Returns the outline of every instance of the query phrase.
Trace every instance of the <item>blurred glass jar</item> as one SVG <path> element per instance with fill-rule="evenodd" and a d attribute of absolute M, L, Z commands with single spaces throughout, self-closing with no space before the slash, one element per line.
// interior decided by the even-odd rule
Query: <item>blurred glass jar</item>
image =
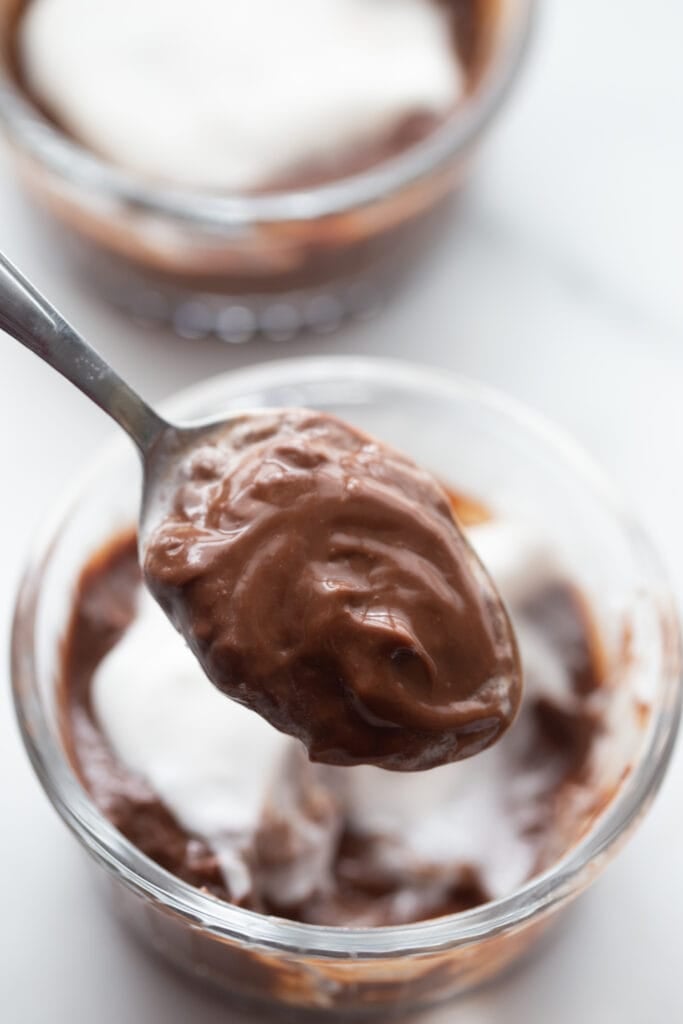
<path fill-rule="evenodd" d="M 531 948 L 563 908 L 596 878 L 644 815 L 666 771 L 677 730 L 681 699 L 680 639 L 674 602 L 650 546 L 585 455 L 548 425 L 495 393 L 442 372 L 394 362 L 355 358 L 283 360 L 210 380 L 177 396 L 165 409 L 170 418 L 191 420 L 249 407 L 301 405 L 337 414 L 410 454 L 447 482 L 489 505 L 514 511 L 551 542 L 589 602 L 604 649 L 606 676 L 617 726 L 608 758 L 602 759 L 596 793 L 579 838 L 554 865 L 507 896 L 465 912 L 408 925 L 376 928 L 344 928 L 296 923 L 235 907 L 187 884 L 148 859 L 104 818 L 76 777 L 62 743 L 56 685 L 61 646 L 77 580 L 86 561 L 117 532 L 134 523 L 139 501 L 139 464 L 133 448 L 122 438 L 103 454 L 47 525 L 27 567 L 16 606 L 11 654 L 14 697 L 24 741 L 40 781 L 54 805 L 96 864 L 111 910 L 153 949 L 204 983 L 221 987 L 234 999 L 260 1000 L 266 1006 L 333 1012 L 335 1022 L 363 1012 L 385 1022 L 392 1014 L 438 1002 L 491 978 Z"/>
<path fill-rule="evenodd" d="M 443 207 L 463 182 L 476 145 L 498 111 L 522 63 L 531 29 L 534 0 L 471 0 L 479 9 L 481 52 L 466 99 L 424 139 L 366 171 L 305 189 L 254 194 L 223 194 L 214 191 L 157 185 L 108 163 L 76 142 L 39 111 L 19 85 L 13 44 L 18 18 L 28 0 L 0 0 L 0 36 L 4 41 L 0 71 L 0 117 L 21 181 L 37 204 L 59 224 L 59 250 L 73 257 L 81 273 L 113 302 L 139 318 L 169 324 L 188 338 L 214 334 L 230 342 L 243 342 L 258 333 L 283 341 L 305 328 L 325 333 L 348 316 L 372 313 L 404 269 L 414 261 L 443 219 Z"/>

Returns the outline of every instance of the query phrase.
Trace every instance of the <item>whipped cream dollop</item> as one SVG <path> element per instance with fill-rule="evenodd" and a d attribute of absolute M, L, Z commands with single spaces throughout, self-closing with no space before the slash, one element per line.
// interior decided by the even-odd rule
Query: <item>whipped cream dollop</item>
<path fill-rule="evenodd" d="M 180 0 L 35 0 L 31 0 L 20 25 L 18 44 L 22 74 L 30 90 L 68 131 L 101 155 L 144 176 L 190 186 L 235 190 L 263 187 L 297 170 L 330 162 L 334 155 L 373 143 L 396 130 L 407 117 L 445 115 L 464 93 L 464 74 L 456 57 L 448 11 L 434 0 Z"/>
<path fill-rule="evenodd" d="M 226 699 L 207 683 L 195 659 L 146 590 L 141 590 L 135 619 L 120 642 L 115 645 L 97 669 L 92 692 L 94 712 L 119 760 L 148 783 L 185 829 L 204 838 L 218 856 L 231 891 L 239 896 L 250 888 L 239 850 L 252 840 L 287 747 L 287 739 L 247 709 Z"/>

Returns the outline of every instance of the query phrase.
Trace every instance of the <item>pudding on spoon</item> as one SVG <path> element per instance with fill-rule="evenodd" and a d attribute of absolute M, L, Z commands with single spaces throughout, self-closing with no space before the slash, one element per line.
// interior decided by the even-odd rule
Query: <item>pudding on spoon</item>
<path fill-rule="evenodd" d="M 167 512 L 154 511 L 159 524 L 145 536 L 141 556 L 147 585 L 189 644 L 210 679 L 223 691 L 306 744 L 311 759 L 337 765 L 367 763 L 398 770 L 421 770 L 470 756 L 493 744 L 513 721 L 521 696 L 521 671 L 512 625 L 490 579 L 455 521 L 447 495 L 430 475 L 406 457 L 329 414 L 287 408 L 236 419 L 191 446 L 180 460 L 180 471 L 166 494 Z"/>
<path fill-rule="evenodd" d="M 148 585 L 185 638 L 214 685 L 305 743 L 311 758 L 339 765 L 367 763 L 397 770 L 427 769 L 475 754 L 497 740 L 513 720 L 521 698 L 521 667 L 512 625 L 494 585 L 453 518 L 447 497 L 431 476 L 407 458 L 330 415 L 304 410 L 260 410 L 205 424 L 181 426 L 167 423 L 130 388 L 5 258 L 0 256 L 0 326 L 65 376 L 113 418 L 132 438 L 144 462 L 143 509 L 140 524 L 141 556 Z"/>

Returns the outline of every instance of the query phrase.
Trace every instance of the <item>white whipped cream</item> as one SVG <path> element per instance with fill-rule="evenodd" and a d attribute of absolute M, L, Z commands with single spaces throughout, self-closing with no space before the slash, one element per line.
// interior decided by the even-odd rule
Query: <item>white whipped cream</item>
<path fill-rule="evenodd" d="M 312 165 L 391 132 L 405 117 L 415 113 L 443 115 L 458 101 L 464 91 L 464 76 L 455 56 L 448 13 L 433 0 L 192 0 L 31 0 L 19 32 L 20 60 L 30 89 L 78 139 L 112 161 L 149 177 L 193 186 L 240 190 L 265 185 L 305 165 Z"/>
<path fill-rule="evenodd" d="M 557 556 L 548 541 L 525 523 L 499 518 L 469 528 L 465 531 L 471 544 L 494 580 L 499 593 L 510 607 L 540 588 L 547 581 L 563 575 L 563 567 L 559 565 Z"/>
<path fill-rule="evenodd" d="M 291 741 L 253 712 L 226 698 L 208 682 L 199 664 L 148 593 L 141 590 L 136 620 L 98 667 L 93 684 L 93 710 L 117 758 L 133 772 L 145 779 L 186 830 L 205 839 L 216 853 L 234 898 L 239 899 L 250 889 L 250 879 L 241 855 L 258 828 L 270 791 Z"/>

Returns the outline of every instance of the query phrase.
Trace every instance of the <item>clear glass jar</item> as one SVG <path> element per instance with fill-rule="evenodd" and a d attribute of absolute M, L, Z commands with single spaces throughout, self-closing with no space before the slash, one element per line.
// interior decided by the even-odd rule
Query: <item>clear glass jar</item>
<path fill-rule="evenodd" d="M 17 85 L 13 67 L 11 39 L 23 0 L 0 0 L 0 120 L 22 183 L 50 221 L 56 221 L 60 257 L 73 256 L 82 274 L 115 303 L 139 318 L 171 324 L 178 333 L 192 338 L 212 333 L 230 342 L 246 341 L 257 332 L 281 341 L 306 328 L 324 333 L 349 314 L 369 314 L 442 222 L 444 205 L 463 182 L 475 148 L 506 97 L 526 52 L 535 0 L 485 0 L 483 62 L 469 96 L 440 127 L 422 141 L 368 171 L 302 190 L 228 195 L 209 191 L 158 186 L 98 158 L 46 120 Z"/>
<path fill-rule="evenodd" d="M 78 781 L 62 749 L 55 697 L 56 666 L 75 583 L 85 560 L 117 530 L 133 522 L 139 498 L 139 469 L 134 451 L 125 439 L 117 440 L 79 484 L 38 540 L 19 593 L 13 630 L 12 669 L 16 707 L 26 747 L 47 794 L 99 869 L 114 911 L 175 964 L 240 998 L 343 1014 L 364 1012 L 385 1020 L 389 1013 L 443 1000 L 493 976 L 530 947 L 558 912 L 599 874 L 642 817 L 664 775 L 675 738 L 681 705 L 680 642 L 676 614 L 667 582 L 646 540 L 594 467 L 574 445 L 541 420 L 487 389 L 438 372 L 400 363 L 357 358 L 322 358 L 273 363 L 212 380 L 183 393 L 165 407 L 177 419 L 200 418 L 228 410 L 269 405 L 303 405 L 332 411 L 400 447 L 462 491 L 498 508 L 522 513 L 527 521 L 536 521 L 569 564 L 591 604 L 605 649 L 608 683 L 618 715 L 620 737 L 601 771 L 599 797 L 580 838 L 553 867 L 509 896 L 470 911 L 407 926 L 347 929 L 292 923 L 231 906 L 184 883 L 147 859 L 105 820 Z"/>

